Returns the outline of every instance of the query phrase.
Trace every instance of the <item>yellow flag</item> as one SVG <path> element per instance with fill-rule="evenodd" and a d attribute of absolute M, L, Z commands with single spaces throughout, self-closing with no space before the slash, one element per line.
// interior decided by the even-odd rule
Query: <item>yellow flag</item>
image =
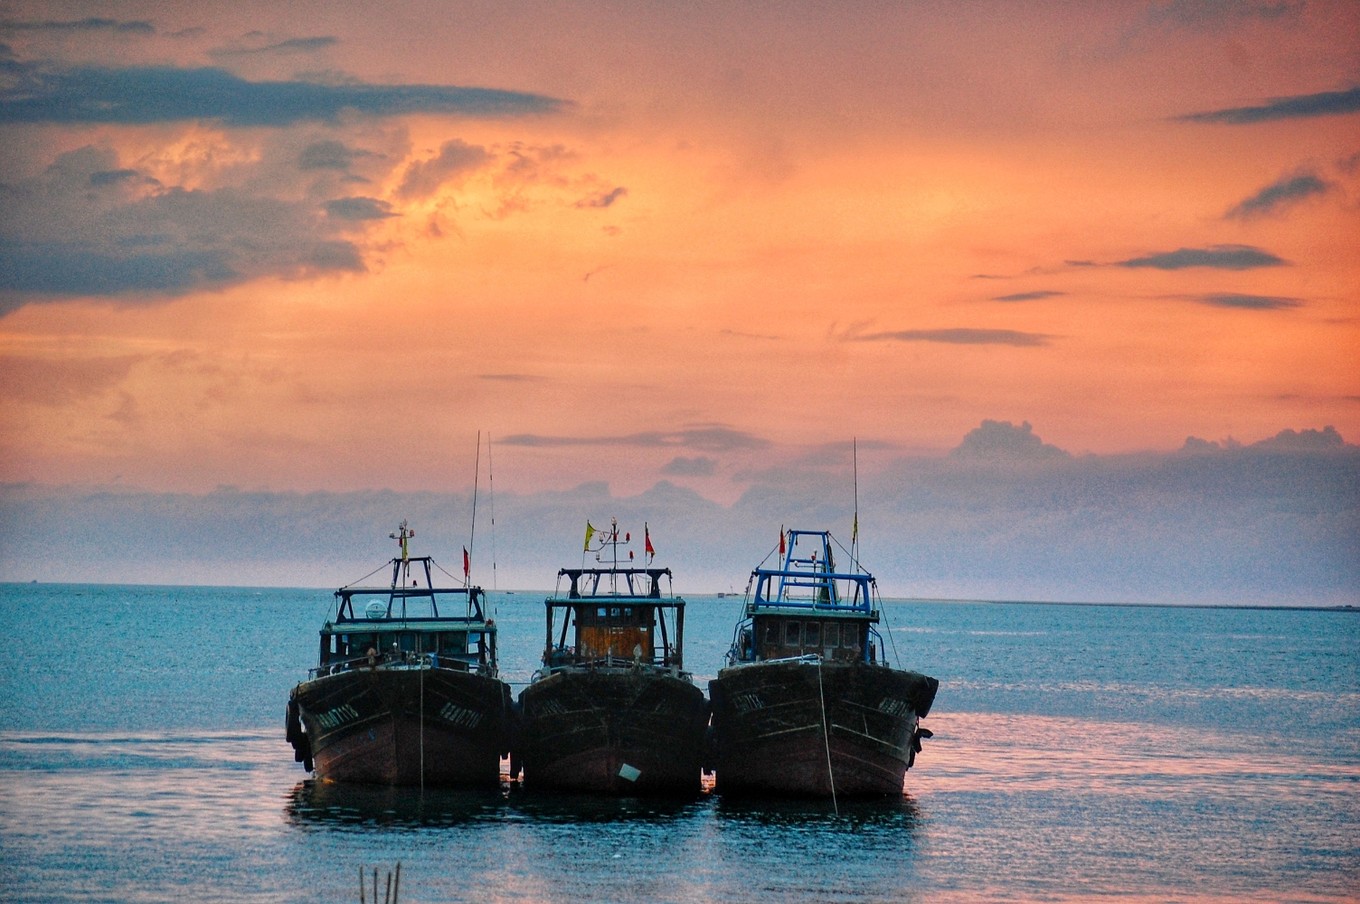
<path fill-rule="evenodd" d="M 583 551 L 589 551 L 589 546 L 594 533 L 595 533 L 595 528 L 587 521 Z"/>

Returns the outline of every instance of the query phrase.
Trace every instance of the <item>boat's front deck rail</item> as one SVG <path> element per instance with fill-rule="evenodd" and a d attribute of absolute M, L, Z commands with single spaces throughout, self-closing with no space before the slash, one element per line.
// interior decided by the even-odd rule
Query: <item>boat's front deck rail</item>
<path fill-rule="evenodd" d="M 673 665 L 668 665 L 660 661 L 646 661 L 631 657 L 605 656 L 597 658 L 577 660 L 573 659 L 558 659 L 536 671 L 532 680 L 563 672 L 600 672 L 669 674 L 677 677 L 688 678 L 690 674 Z"/>
<path fill-rule="evenodd" d="M 366 655 L 335 661 L 308 670 L 309 679 L 356 670 L 435 669 L 480 673 L 488 668 L 477 656 L 440 653 L 388 652 Z"/>

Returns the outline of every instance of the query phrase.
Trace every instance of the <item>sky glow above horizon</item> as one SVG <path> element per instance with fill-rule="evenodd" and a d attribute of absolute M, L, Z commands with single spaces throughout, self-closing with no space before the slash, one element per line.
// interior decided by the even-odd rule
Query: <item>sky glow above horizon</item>
<path fill-rule="evenodd" d="M 531 494 L 605 480 L 618 492 L 639 492 L 663 479 L 729 505 L 761 476 L 839 455 L 855 439 L 862 469 L 884 471 L 905 456 L 943 456 L 986 420 L 1025 424 L 1065 451 L 1106 455 L 1181 448 L 1189 436 L 1254 443 L 1283 431 L 1334 428 L 1350 443 L 1360 436 L 1360 6 L 1348 3 L 1175 1 L 1138 4 L 506 4 L 10 3 L 0 9 L 0 387 L 0 481 L 204 493 L 222 485 L 276 491 L 461 490 L 473 483 L 475 436 L 493 438 L 498 488 Z"/>

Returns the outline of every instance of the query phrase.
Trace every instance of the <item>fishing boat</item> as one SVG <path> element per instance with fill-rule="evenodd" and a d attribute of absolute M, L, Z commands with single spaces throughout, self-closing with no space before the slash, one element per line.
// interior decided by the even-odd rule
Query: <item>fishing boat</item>
<path fill-rule="evenodd" d="M 465 549 L 462 587 L 429 556 L 409 556 L 409 540 L 415 535 L 404 520 L 392 537 L 400 542 L 401 554 L 356 583 L 335 590 L 335 614 L 321 626 L 319 664 L 290 692 L 285 728 L 297 761 L 324 780 L 392 785 L 499 786 L 501 757 L 508 753 L 513 726 L 513 703 L 509 686 L 498 678 L 495 621 L 486 617 L 484 591 L 467 581 L 468 563 Z M 390 582 L 374 586 L 361 583 L 390 566 Z M 446 577 L 451 584 L 436 586 L 436 572 Z"/>
<path fill-rule="evenodd" d="M 827 531 L 781 530 L 778 566 L 755 568 L 725 666 L 708 685 L 712 709 L 712 762 L 716 792 L 826 797 L 903 794 L 905 774 L 930 732 L 918 724 L 929 712 L 939 684 L 935 678 L 885 665 L 876 580 Z M 852 567 L 838 571 L 833 550 L 839 548 Z"/>
<path fill-rule="evenodd" d="M 555 593 L 546 599 L 546 640 L 541 667 L 519 697 L 522 722 L 511 765 L 512 778 L 522 771 L 526 789 L 628 795 L 697 793 L 700 788 L 708 713 L 708 702 L 683 665 L 684 599 L 673 594 L 671 570 L 650 565 L 655 553 L 644 523 L 646 566 L 634 568 L 630 533 L 620 534 L 616 519 L 608 529 L 598 531 L 587 521 L 584 553 L 595 552 L 596 567 L 561 568 Z"/>

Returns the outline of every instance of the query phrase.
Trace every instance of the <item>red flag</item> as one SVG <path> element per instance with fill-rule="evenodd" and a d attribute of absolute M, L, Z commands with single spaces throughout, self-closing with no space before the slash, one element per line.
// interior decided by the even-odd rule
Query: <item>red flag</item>
<path fill-rule="evenodd" d="M 470 559 L 469 552 L 465 546 L 463 549 L 463 568 L 466 579 L 470 573 Z"/>
<path fill-rule="evenodd" d="M 655 557 L 655 551 L 651 541 L 647 524 L 644 521 L 645 552 L 650 557 Z"/>
<path fill-rule="evenodd" d="M 785 532 L 783 527 L 781 524 L 779 544 L 779 552 L 781 556 L 785 554 L 786 550 L 785 539 Z"/>

